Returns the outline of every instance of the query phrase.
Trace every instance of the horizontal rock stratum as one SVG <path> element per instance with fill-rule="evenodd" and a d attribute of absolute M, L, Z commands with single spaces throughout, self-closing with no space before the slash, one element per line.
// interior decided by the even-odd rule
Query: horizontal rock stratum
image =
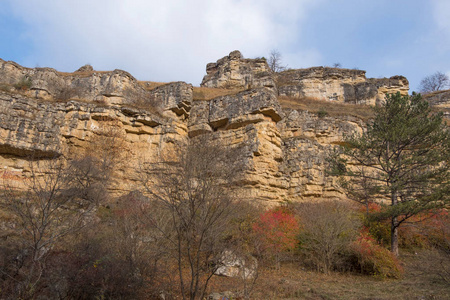
<path fill-rule="evenodd" d="M 241 198 L 269 203 L 317 198 L 333 198 L 342 195 L 333 186 L 332 179 L 326 176 L 325 156 L 329 149 L 340 142 L 342 135 L 363 128 L 365 116 L 354 112 L 382 101 L 386 93 L 408 93 L 408 80 L 402 76 L 380 79 L 366 79 L 365 71 L 320 67 L 291 70 L 275 73 L 270 70 L 265 59 L 245 59 L 238 50 L 208 65 L 200 88 L 184 82 L 161 83 L 141 82 L 125 71 L 96 71 L 87 65 L 72 73 L 62 73 L 50 68 L 25 68 L 13 62 L 0 61 L 0 176 L 19 179 L 29 175 L 28 161 L 31 157 L 44 160 L 60 157 L 71 159 L 84 152 L 112 151 L 113 145 L 119 149 L 121 160 L 115 167 L 111 190 L 119 194 L 138 189 L 137 172 L 143 161 L 158 161 L 164 155 L 176 154 L 175 149 L 189 140 L 201 136 L 220 141 L 226 146 L 240 146 L 239 161 L 240 170 L 234 179 Z M 331 113 L 338 108 L 338 113 Z"/>

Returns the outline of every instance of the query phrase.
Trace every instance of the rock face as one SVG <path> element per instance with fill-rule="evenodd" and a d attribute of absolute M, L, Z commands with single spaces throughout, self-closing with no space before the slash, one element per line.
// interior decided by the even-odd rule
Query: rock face
<path fill-rule="evenodd" d="M 279 130 L 282 134 L 283 145 L 282 150 L 283 154 L 282 171 L 286 178 L 287 188 L 287 198 L 292 199 L 323 198 L 332 198 L 339 197 L 340 193 L 332 186 L 332 179 L 326 175 L 326 155 L 333 145 L 338 144 L 342 138 L 343 134 L 356 131 L 361 131 L 364 124 L 360 119 L 349 116 L 340 118 L 326 117 L 319 118 L 317 114 L 313 114 L 306 111 L 286 110 L 285 117 L 278 125 Z"/>
<path fill-rule="evenodd" d="M 384 93 L 398 91 L 407 94 L 408 82 L 404 77 L 398 76 L 387 79 L 365 79 L 365 71 L 324 68 L 292 70 L 276 74 L 272 73 L 264 59 L 244 59 L 238 50 L 209 65 L 201 86 L 212 88 L 227 88 L 236 90 L 235 94 L 217 97 L 207 101 L 193 101 L 193 86 L 183 82 L 175 82 L 150 88 L 150 84 L 140 82 L 125 71 L 98 72 L 88 65 L 71 74 L 61 73 L 49 68 L 28 69 L 11 62 L 0 61 L 0 177 L 27 176 L 30 154 L 39 159 L 59 157 L 73 159 L 80 153 L 115 148 L 120 149 L 122 163 L 116 166 L 111 187 L 118 195 L 138 188 L 137 170 L 142 162 L 155 161 L 174 150 L 174 145 L 183 145 L 188 140 L 200 135 L 219 140 L 226 146 L 239 146 L 240 174 L 236 174 L 235 182 L 241 198 L 270 204 L 280 201 L 339 197 L 340 193 L 332 186 L 332 181 L 326 174 L 325 158 L 327 151 L 340 142 L 343 134 L 363 128 L 364 122 L 354 116 L 322 117 L 307 111 L 282 108 L 277 96 L 304 97 L 363 104 L 380 102 Z"/>
<path fill-rule="evenodd" d="M 247 89 L 263 87 L 271 88 L 275 88 L 275 83 L 268 65 L 265 59 L 244 59 L 242 55 L 239 51 L 234 51 L 216 62 L 207 64 L 206 70 L 207 74 L 202 81 L 201 86 L 215 88 L 242 88 Z"/>
<path fill-rule="evenodd" d="M 278 85 L 279 95 L 282 96 L 311 98 L 319 100 L 328 100 L 342 102 L 361 104 L 376 104 L 383 100 L 386 93 L 394 93 L 399 92 L 406 95 L 409 89 L 409 84 L 406 78 L 401 76 L 395 76 L 390 78 L 376 79 L 366 79 L 365 72 L 361 70 L 343 69 L 320 67 L 306 69 L 288 70 L 276 75 Z"/>
<path fill-rule="evenodd" d="M 85 152 L 96 151 L 107 151 L 112 147 L 120 147 L 122 159 L 128 163 L 116 167 L 115 178 L 112 188 L 116 190 L 126 192 L 135 189 L 134 184 L 136 180 L 135 171 L 141 162 L 154 159 L 170 145 L 175 141 L 182 141 L 187 131 L 186 125 L 172 117 L 170 110 L 167 116 L 163 116 L 140 109 L 124 106 L 99 106 L 94 103 L 86 103 L 75 101 L 69 101 L 65 103 L 58 103 L 46 102 L 17 95 L 11 95 L 0 92 L 0 162 L 3 174 L 17 175 L 28 174 L 28 161 L 30 157 L 44 159 L 61 157 L 72 159 Z M 109 140 L 115 140 L 114 144 L 110 143 L 103 144 Z"/>
<path fill-rule="evenodd" d="M 71 99 L 77 99 L 90 102 L 96 102 L 100 104 L 117 105 L 134 105 L 139 106 L 148 110 L 169 106 L 173 107 L 184 102 L 192 100 L 192 85 L 181 82 L 172 83 L 158 87 L 153 90 L 148 90 L 135 79 L 132 75 L 125 71 L 119 70 L 98 72 L 93 70 L 91 66 L 84 66 L 73 73 L 62 73 L 50 68 L 39 68 L 31 69 L 23 67 L 13 62 L 7 62 L 0 59 L 0 85 L 7 86 L 11 86 L 16 88 L 23 82 L 29 81 L 29 85 L 23 94 L 29 97 L 43 100 L 64 101 Z"/>
<path fill-rule="evenodd" d="M 437 106 L 445 108 L 450 108 L 450 90 L 442 90 L 444 91 L 439 91 L 424 95 L 424 98 L 430 103 L 435 106 Z"/>

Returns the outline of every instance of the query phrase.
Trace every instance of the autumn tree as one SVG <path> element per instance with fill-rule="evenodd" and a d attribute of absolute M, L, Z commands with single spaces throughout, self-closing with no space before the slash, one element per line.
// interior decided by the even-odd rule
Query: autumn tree
<path fill-rule="evenodd" d="M 279 207 L 277 208 L 268 210 L 260 215 L 258 220 L 253 225 L 253 229 L 261 241 L 265 251 L 271 255 L 275 260 L 277 268 L 278 270 L 280 267 L 281 256 L 284 251 L 285 252 L 293 250 L 297 244 L 297 236 L 299 232 L 299 224 L 293 213 L 288 209 L 284 207 Z"/>
<path fill-rule="evenodd" d="M 341 176 L 341 181 L 347 193 L 358 188 L 364 188 L 363 183 L 370 183 L 362 194 L 366 197 L 376 197 L 377 201 L 383 204 L 383 208 L 377 216 L 381 218 L 389 218 L 391 222 L 391 251 L 398 256 L 398 228 L 413 216 L 421 212 L 448 206 L 449 202 L 450 176 L 449 172 L 450 148 L 450 134 L 448 128 L 443 122 L 442 113 L 433 113 L 428 103 L 422 99 L 420 95 L 403 96 L 398 93 L 394 95 L 388 95 L 382 105 L 374 108 L 375 116 L 364 131 L 360 134 L 349 135 L 345 137 L 339 154 L 331 160 L 333 173 Z"/>
<path fill-rule="evenodd" d="M 180 288 L 183 299 L 203 299 L 211 278 L 220 266 L 220 261 L 227 244 L 226 234 L 229 230 L 230 219 L 234 212 L 236 199 L 230 191 L 229 186 L 236 173 L 236 152 L 228 149 L 222 143 L 212 141 L 213 136 L 201 136 L 190 140 L 185 148 L 179 148 L 167 157 L 163 157 L 158 162 L 145 164 L 139 174 L 145 188 L 145 194 L 158 207 L 167 213 L 164 218 L 151 216 L 154 226 L 160 230 L 160 235 L 168 241 L 168 250 L 177 263 Z"/>

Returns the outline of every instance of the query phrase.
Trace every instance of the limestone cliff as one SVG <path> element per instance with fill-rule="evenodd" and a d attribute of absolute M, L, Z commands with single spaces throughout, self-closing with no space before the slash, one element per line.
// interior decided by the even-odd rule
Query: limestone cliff
<path fill-rule="evenodd" d="M 440 109 L 443 113 L 445 118 L 447 119 L 447 123 L 450 123 L 450 90 L 444 90 L 442 91 L 438 91 L 428 94 L 424 95 L 424 98 L 432 105 Z"/>
<path fill-rule="evenodd" d="M 279 91 L 279 95 L 286 96 L 311 98 L 319 100 L 328 100 L 341 102 L 373 105 L 378 103 L 383 100 L 386 93 L 394 93 L 399 92 L 404 95 L 408 94 L 409 84 L 406 78 L 402 76 L 394 76 L 390 78 L 374 79 L 373 78 L 367 79 L 363 70 L 343 69 L 321 67 L 313 67 L 315 68 L 292 70 L 287 70 L 276 75 Z"/>
<path fill-rule="evenodd" d="M 98 72 L 87 66 L 73 73 L 62 73 L 50 68 L 29 69 L 12 62 L 0 61 L 0 157 L 1 177 L 27 176 L 27 161 L 31 155 L 39 159 L 50 159 L 58 156 L 71 159 L 84 151 L 97 151 L 111 147 L 112 140 L 120 148 L 122 161 L 115 169 L 112 190 L 120 194 L 138 188 L 137 171 L 144 161 L 159 161 L 160 157 L 174 150 L 174 145 L 182 145 L 188 140 L 200 135 L 219 140 L 229 146 L 239 146 L 240 174 L 236 174 L 235 183 L 242 198 L 269 202 L 340 196 L 326 175 L 325 157 L 328 149 L 339 142 L 344 133 L 361 129 L 365 122 L 354 116 L 320 116 L 316 113 L 305 110 L 281 107 L 278 96 L 288 96 L 292 98 L 315 98 L 347 103 L 372 104 L 381 100 L 384 93 L 397 91 L 408 93 L 408 82 L 404 77 L 396 76 L 389 79 L 365 79 L 365 71 L 325 68 L 291 70 L 276 74 L 270 71 L 265 59 L 244 59 L 239 51 L 234 51 L 229 55 L 208 65 L 202 83 L 204 88 L 229 89 L 234 93 L 202 101 L 194 100 L 192 85 L 182 82 L 159 84 L 140 82 L 125 71 Z"/>

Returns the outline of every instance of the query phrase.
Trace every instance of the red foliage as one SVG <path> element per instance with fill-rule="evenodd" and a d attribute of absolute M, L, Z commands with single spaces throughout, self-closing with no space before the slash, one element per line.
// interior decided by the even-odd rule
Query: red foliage
<path fill-rule="evenodd" d="M 297 237 L 299 229 L 299 223 L 293 214 L 285 208 L 275 208 L 267 211 L 260 215 L 258 221 L 253 224 L 253 229 L 260 239 L 266 249 L 276 252 L 286 251 L 294 249 L 297 243 Z"/>
<path fill-rule="evenodd" d="M 357 252 L 363 257 L 368 257 L 373 255 L 373 247 L 376 243 L 375 239 L 370 235 L 369 230 L 367 227 L 363 227 L 360 232 L 360 234 L 353 246 L 355 249 L 355 245 L 357 248 Z"/>
<path fill-rule="evenodd" d="M 410 218 L 409 222 L 399 229 L 401 240 L 401 245 L 404 247 L 419 247 L 421 248 L 433 246 L 443 247 L 448 247 L 450 238 L 450 218 L 447 210 L 441 209 L 442 210 L 423 212 Z"/>

